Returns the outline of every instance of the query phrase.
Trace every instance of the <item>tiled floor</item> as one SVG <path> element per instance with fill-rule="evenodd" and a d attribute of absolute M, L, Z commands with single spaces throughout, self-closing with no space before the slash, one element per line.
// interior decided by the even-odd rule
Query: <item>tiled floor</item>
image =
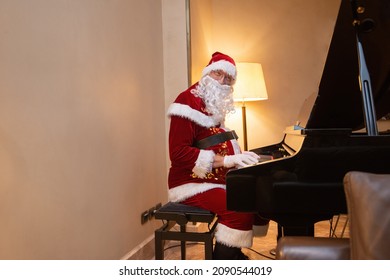
<path fill-rule="evenodd" d="M 251 248 L 244 248 L 243 251 L 251 260 L 265 260 L 274 259 L 274 256 L 269 252 L 276 247 L 277 228 L 277 224 L 271 221 L 269 227 L 267 235 L 263 237 L 255 237 L 253 245 Z M 187 252 L 186 257 L 190 260 L 199 260 L 204 259 L 204 248 L 203 244 L 189 243 L 187 246 Z M 171 241 L 165 245 L 165 259 L 175 260 L 176 259 L 180 259 L 180 251 L 179 242 Z M 315 236 L 328 237 L 330 236 L 331 221 L 321 221 L 315 225 Z M 348 225 L 345 229 L 344 234 L 343 233 L 344 226 L 347 221 L 347 217 L 342 214 L 337 224 L 335 233 L 336 237 L 342 237 L 342 233 L 344 237 L 349 237 Z M 335 217 L 332 222 L 334 227 L 337 221 L 337 217 Z"/>

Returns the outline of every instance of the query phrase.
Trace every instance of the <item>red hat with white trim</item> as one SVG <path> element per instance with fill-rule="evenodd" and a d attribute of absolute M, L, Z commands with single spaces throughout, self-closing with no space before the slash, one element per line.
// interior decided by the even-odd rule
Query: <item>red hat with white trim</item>
<path fill-rule="evenodd" d="M 235 61 L 229 56 L 219 52 L 215 52 L 212 56 L 212 57 L 209 63 L 204 69 L 202 72 L 203 77 L 204 76 L 215 70 L 222 70 L 233 77 L 235 80 L 237 75 L 237 74 Z"/>

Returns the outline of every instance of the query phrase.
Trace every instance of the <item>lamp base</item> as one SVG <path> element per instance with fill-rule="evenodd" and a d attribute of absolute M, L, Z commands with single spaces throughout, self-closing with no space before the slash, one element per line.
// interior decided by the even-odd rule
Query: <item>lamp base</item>
<path fill-rule="evenodd" d="M 246 116 L 246 107 L 244 103 L 242 106 L 242 112 L 243 128 L 243 139 L 244 147 L 244 151 L 246 151 L 248 150 L 247 139 L 247 133 Z"/>

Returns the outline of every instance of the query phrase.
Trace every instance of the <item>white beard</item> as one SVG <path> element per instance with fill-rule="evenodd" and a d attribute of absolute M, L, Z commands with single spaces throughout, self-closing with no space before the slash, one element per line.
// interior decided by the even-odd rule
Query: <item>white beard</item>
<path fill-rule="evenodd" d="M 228 85 L 222 85 L 217 81 L 210 77 L 211 76 L 205 75 L 199 82 L 197 87 L 191 91 L 195 96 L 202 98 L 205 103 L 206 107 L 206 112 L 208 112 L 216 122 L 223 124 L 226 116 L 229 112 L 234 112 L 233 87 Z"/>

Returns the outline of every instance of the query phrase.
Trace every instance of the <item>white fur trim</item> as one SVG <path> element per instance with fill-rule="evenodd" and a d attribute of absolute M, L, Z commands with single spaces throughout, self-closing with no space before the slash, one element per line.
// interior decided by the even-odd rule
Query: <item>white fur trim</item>
<path fill-rule="evenodd" d="M 195 109 L 194 109 L 187 105 L 178 103 L 173 103 L 169 106 L 167 114 L 169 117 L 173 115 L 173 116 L 177 116 L 189 119 L 190 120 L 203 127 L 209 128 L 218 125 L 219 123 L 215 121 L 212 117 L 205 114 Z"/>
<path fill-rule="evenodd" d="M 202 72 L 202 76 L 204 76 L 208 74 L 212 71 L 217 70 L 222 70 L 231 75 L 235 80 L 237 75 L 236 71 L 236 67 L 231 63 L 225 60 L 220 60 L 218 61 L 213 63 L 205 67 Z"/>
<path fill-rule="evenodd" d="M 211 189 L 218 188 L 226 189 L 226 186 L 222 184 L 202 183 L 189 183 L 187 184 L 186 184 L 169 189 L 168 194 L 168 200 L 174 202 L 180 202 L 185 200 L 188 198 L 200 193 L 202 193 Z"/>
<path fill-rule="evenodd" d="M 241 153 L 241 149 L 237 140 L 235 139 L 231 139 L 233 140 L 230 140 L 232 144 L 234 152 L 234 154 L 239 154 Z"/>
<path fill-rule="evenodd" d="M 197 175 L 200 178 L 206 178 L 207 173 L 210 173 L 212 170 L 212 166 L 214 159 L 215 154 L 213 151 L 209 150 L 200 150 L 200 152 L 196 161 L 195 164 L 194 168 L 192 170 L 196 176 Z"/>
<path fill-rule="evenodd" d="M 252 246 L 253 240 L 253 231 L 251 230 L 245 231 L 231 228 L 219 223 L 217 226 L 215 235 L 216 241 L 225 245 L 233 247 L 244 248 L 249 248 Z"/>
<path fill-rule="evenodd" d="M 242 153 L 239 143 L 236 139 L 232 139 L 231 141 L 230 139 L 233 148 L 234 154 L 240 154 Z M 226 131 L 230 131 L 232 130 L 226 127 L 222 126 L 220 127 Z"/>

